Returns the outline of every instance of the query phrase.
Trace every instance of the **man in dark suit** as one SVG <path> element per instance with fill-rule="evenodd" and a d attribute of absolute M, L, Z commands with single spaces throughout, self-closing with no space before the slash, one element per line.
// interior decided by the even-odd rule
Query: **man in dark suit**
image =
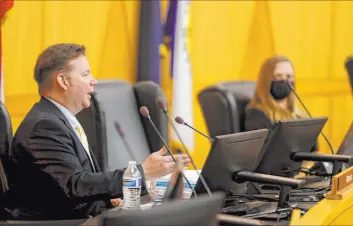
<path fill-rule="evenodd" d="M 12 146 L 9 154 L 10 160 L 6 165 L 10 189 L 2 201 L 4 215 L 11 219 L 57 219 L 84 218 L 90 215 L 96 215 L 107 209 L 112 207 L 111 199 L 122 197 L 122 177 L 125 169 L 120 169 L 110 172 L 101 172 L 97 163 L 89 147 L 86 136 L 75 115 L 82 110 L 90 106 L 90 95 L 94 90 L 96 80 L 92 77 L 89 64 L 85 55 L 85 47 L 77 44 L 58 44 L 49 47 L 41 53 L 37 60 L 34 72 L 34 77 L 38 85 L 39 93 L 41 97 L 40 101 L 33 106 L 19 127 L 13 139 Z M 164 156 L 167 149 L 163 148 L 147 158 L 144 163 L 138 166 L 140 171 L 145 179 L 154 179 L 170 173 L 175 164 L 170 156 Z M 188 156 L 180 155 L 186 167 L 190 161 Z"/>

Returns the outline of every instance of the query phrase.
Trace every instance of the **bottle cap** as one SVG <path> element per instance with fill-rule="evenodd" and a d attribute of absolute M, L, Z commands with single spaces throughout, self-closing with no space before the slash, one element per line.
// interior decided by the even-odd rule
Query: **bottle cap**
<path fill-rule="evenodd" d="M 128 164 L 131 165 L 136 165 L 136 161 L 129 161 Z"/>

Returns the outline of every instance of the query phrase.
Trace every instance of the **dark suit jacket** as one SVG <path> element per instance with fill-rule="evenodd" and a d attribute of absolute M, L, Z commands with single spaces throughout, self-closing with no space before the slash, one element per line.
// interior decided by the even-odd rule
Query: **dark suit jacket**
<path fill-rule="evenodd" d="M 5 166 L 10 188 L 3 201 L 4 213 L 8 218 L 23 219 L 58 219 L 81 218 L 99 214 L 107 208 L 111 207 L 110 198 L 122 197 L 122 177 L 125 169 L 108 172 L 101 172 L 92 152 L 91 155 L 97 172 L 93 172 L 87 153 L 68 121 L 59 109 L 47 99 L 41 97 L 41 100 L 33 106 L 19 127 L 14 137 L 9 155 L 9 160 Z M 143 168 L 139 165 L 140 172 L 143 176 Z"/>

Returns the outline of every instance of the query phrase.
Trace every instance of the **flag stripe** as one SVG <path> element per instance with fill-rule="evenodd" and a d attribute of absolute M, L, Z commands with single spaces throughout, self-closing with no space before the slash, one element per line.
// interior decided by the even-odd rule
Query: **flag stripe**
<path fill-rule="evenodd" d="M 173 73 L 173 93 L 172 108 L 174 117 L 181 116 L 188 124 L 193 126 L 193 103 L 192 86 L 191 67 L 189 55 L 188 30 L 188 24 L 190 1 L 188 0 L 184 0 L 182 1 L 178 1 L 176 19 L 175 38 L 173 56 L 174 54 Z M 177 128 L 185 144 L 190 151 L 194 151 L 194 131 L 182 125 L 177 125 Z M 173 140 L 177 140 L 176 134 L 172 133 Z"/>
<path fill-rule="evenodd" d="M 0 0 L 0 18 L 2 19 L 7 11 L 11 9 L 13 6 L 13 0 Z"/>
<path fill-rule="evenodd" d="M 5 97 L 4 92 L 4 82 L 3 63 L 3 59 L 2 36 L 2 28 L 0 28 L 0 71 L 0 101 L 3 102 L 4 102 Z M 13 0 L 0 0 L 0 20 L 1 24 L 2 24 L 4 17 L 7 11 L 11 9 L 13 6 Z"/>
<path fill-rule="evenodd" d="M 149 80 L 154 82 L 158 84 L 160 83 L 160 54 L 159 49 L 162 42 L 162 26 L 160 12 L 160 1 L 141 1 L 140 16 L 139 38 L 138 57 L 138 64 L 137 81 L 142 81 Z"/>
<path fill-rule="evenodd" d="M 171 53 L 170 72 L 170 76 L 173 77 L 174 53 L 175 36 L 176 22 L 177 13 L 178 1 L 176 0 L 170 0 L 169 5 L 167 17 L 164 27 L 164 42 L 172 54 Z"/>

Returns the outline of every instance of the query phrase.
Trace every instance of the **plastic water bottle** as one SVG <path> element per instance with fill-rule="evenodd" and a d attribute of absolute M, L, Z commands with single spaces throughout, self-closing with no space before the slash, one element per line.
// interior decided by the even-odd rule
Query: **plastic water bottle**
<path fill-rule="evenodd" d="M 140 173 L 136 165 L 136 161 L 129 161 L 129 164 L 123 175 L 123 196 L 124 206 L 123 208 L 127 210 L 135 210 L 140 208 L 140 199 L 142 183 L 142 178 Z"/>

